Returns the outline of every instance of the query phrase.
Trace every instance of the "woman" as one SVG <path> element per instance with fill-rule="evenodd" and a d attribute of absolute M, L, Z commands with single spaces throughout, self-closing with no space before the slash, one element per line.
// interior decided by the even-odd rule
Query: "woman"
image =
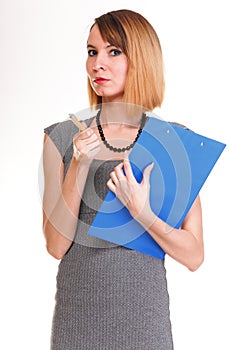
<path fill-rule="evenodd" d="M 203 262 L 203 244 L 201 207 L 199 197 L 195 200 L 180 229 L 169 228 L 169 234 L 165 235 L 166 224 L 153 213 L 148 201 L 149 179 L 153 164 L 146 167 L 141 184 L 136 182 L 129 163 L 126 159 L 146 122 L 145 112 L 161 105 L 164 93 L 163 61 L 159 40 L 154 30 L 147 20 L 139 14 L 128 10 L 119 10 L 100 16 L 91 27 L 87 43 L 88 56 L 86 64 L 90 105 L 98 110 L 96 115 L 84 121 L 85 130 L 80 131 L 71 120 L 55 124 L 45 129 L 44 160 L 44 220 L 43 224 L 48 253 L 60 260 L 57 281 L 56 303 L 53 321 L 52 338 L 52 350 L 94 349 L 135 350 L 166 350 L 173 349 L 173 344 L 169 311 L 169 302 L 164 261 L 87 235 L 87 231 L 95 216 L 108 190 L 112 191 L 128 209 L 131 215 L 143 226 L 166 253 L 192 271 L 196 270 Z"/>

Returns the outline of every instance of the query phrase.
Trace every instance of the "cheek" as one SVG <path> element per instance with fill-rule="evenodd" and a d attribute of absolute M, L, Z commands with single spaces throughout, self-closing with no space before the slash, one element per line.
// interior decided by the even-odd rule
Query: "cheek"
<path fill-rule="evenodd" d="M 92 71 L 93 63 L 90 61 L 92 60 L 87 59 L 86 62 L 86 70 L 88 75 L 92 75 L 91 74 L 93 70 Z"/>
<path fill-rule="evenodd" d="M 120 67 L 120 75 L 122 78 L 123 82 L 125 82 L 127 78 L 128 69 L 128 65 L 126 59 Z"/>
<path fill-rule="evenodd" d="M 86 71 L 89 75 L 89 63 L 87 59 L 86 61 L 86 66 L 85 64 L 86 70 Z"/>
<path fill-rule="evenodd" d="M 127 69 L 121 69 L 119 73 L 119 75 L 121 79 L 122 84 L 125 85 L 127 77 L 127 71 L 128 73 Z"/>

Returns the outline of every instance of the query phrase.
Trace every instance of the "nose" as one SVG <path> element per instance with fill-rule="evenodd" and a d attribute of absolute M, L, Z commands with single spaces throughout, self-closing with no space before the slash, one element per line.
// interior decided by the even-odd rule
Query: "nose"
<path fill-rule="evenodd" d="M 98 53 L 94 62 L 93 67 L 92 67 L 94 71 L 106 70 L 106 64 L 105 60 L 106 62 L 104 55 Z"/>
<path fill-rule="evenodd" d="M 94 65 L 93 68 L 94 72 L 95 71 L 105 70 L 103 66 L 101 65 Z"/>

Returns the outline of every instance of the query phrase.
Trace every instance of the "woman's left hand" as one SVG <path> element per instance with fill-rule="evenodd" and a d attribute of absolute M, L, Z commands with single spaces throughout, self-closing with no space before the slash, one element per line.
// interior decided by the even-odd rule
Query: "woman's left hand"
<path fill-rule="evenodd" d="M 139 217 L 143 212 L 151 210 L 149 197 L 150 191 L 150 174 L 154 164 L 152 163 L 144 169 L 142 182 L 140 183 L 137 182 L 133 174 L 129 160 L 125 160 L 113 169 L 115 170 L 110 173 L 110 178 L 107 184 L 108 187 L 127 208 L 132 216 L 135 218 Z M 122 168 L 124 167 L 125 175 Z"/>
<path fill-rule="evenodd" d="M 189 268 L 193 272 L 200 266 L 203 261 L 204 256 L 203 239 L 202 219 L 200 199 L 199 196 L 196 198 L 182 224 L 181 228 L 174 228 L 159 218 L 152 210 L 150 204 L 150 173 L 153 167 L 153 163 L 148 166 L 144 169 L 142 182 L 138 183 L 135 178 L 128 160 L 124 160 L 124 162 L 118 165 L 110 175 L 110 179 L 107 183 L 108 187 L 127 208 L 134 219 L 140 223 L 164 251 L 173 258 Z"/>

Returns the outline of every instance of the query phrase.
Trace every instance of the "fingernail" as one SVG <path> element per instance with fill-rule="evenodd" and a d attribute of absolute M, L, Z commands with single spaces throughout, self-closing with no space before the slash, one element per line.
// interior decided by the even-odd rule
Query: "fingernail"
<path fill-rule="evenodd" d="M 91 135 L 93 131 L 89 128 L 87 130 L 87 134 L 88 136 Z"/>
<path fill-rule="evenodd" d="M 152 162 L 151 165 L 151 170 L 154 166 L 154 162 Z"/>

